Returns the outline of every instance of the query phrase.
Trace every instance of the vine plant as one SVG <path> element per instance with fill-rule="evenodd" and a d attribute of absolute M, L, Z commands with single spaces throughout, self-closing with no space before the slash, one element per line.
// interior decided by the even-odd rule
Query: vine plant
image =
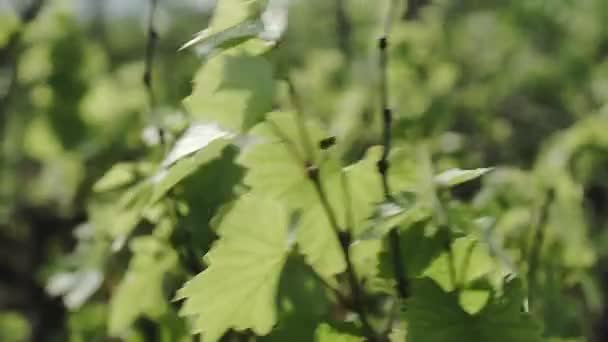
<path fill-rule="evenodd" d="M 491 168 L 445 170 L 437 173 L 424 139 L 394 140 L 393 112 L 389 90 L 390 20 L 380 18 L 383 27 L 373 58 L 377 58 L 376 120 L 382 126 L 374 144 L 368 144 L 365 154 L 350 162 L 343 151 L 351 151 L 339 134 L 334 134 L 321 113 L 310 113 L 305 94 L 301 94 L 295 70 L 276 62 L 290 43 L 286 29 L 288 14 L 288 0 L 257 1 L 220 0 L 209 28 L 183 46 L 202 56 L 203 64 L 195 78 L 193 94 L 184 101 L 189 123 L 179 138 L 165 137 L 172 147 L 156 168 L 142 162 L 126 162 L 115 165 L 94 185 L 95 196 L 90 207 L 90 219 L 74 256 L 85 255 L 89 262 L 71 274 L 90 279 L 85 287 L 66 286 L 65 278 L 50 278 L 49 291 L 65 295 L 66 302 L 75 305 L 98 289 L 111 256 L 129 246 L 132 256 L 121 281 L 111 287 L 109 334 L 126 337 L 140 316 L 166 323 L 169 339 L 183 338 L 185 329 L 207 341 L 241 339 L 268 341 L 475 341 L 522 342 L 541 341 L 541 329 L 528 312 L 525 303 L 527 287 L 499 249 L 483 233 L 492 220 L 476 217 L 468 206 L 450 197 L 450 188 L 490 173 Z M 145 82 L 152 107 L 155 102 L 151 83 L 153 52 L 157 37 L 150 20 Z M 399 10 L 390 6 L 382 17 L 390 17 Z M 156 1 L 152 0 L 150 15 L 153 19 Z"/>

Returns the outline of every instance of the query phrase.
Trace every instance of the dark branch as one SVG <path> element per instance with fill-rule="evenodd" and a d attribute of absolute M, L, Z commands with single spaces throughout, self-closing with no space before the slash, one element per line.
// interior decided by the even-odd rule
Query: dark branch
<path fill-rule="evenodd" d="M 364 295 L 363 290 L 359 282 L 352 260 L 350 252 L 350 247 L 352 240 L 350 233 L 341 229 L 338 224 L 335 213 L 329 202 L 328 197 L 322 184 L 318 167 L 314 165 L 307 165 L 308 177 L 312 182 L 316 190 L 322 205 L 326 213 L 331 226 L 339 241 L 341 248 L 347 267 L 346 271 L 350 288 L 351 288 L 353 305 L 355 310 L 359 316 L 366 336 L 368 341 L 379 341 L 378 337 L 368 320 L 364 302 Z"/>
<path fill-rule="evenodd" d="M 157 105 L 153 87 L 153 70 L 156 52 L 159 40 L 159 36 L 155 28 L 155 19 L 158 0 L 150 0 L 147 27 L 147 41 L 145 55 L 145 62 L 143 78 L 143 82 L 147 92 L 149 109 L 150 113 L 153 113 Z M 157 122 L 161 144 L 164 143 L 164 135 L 159 122 Z M 152 117 L 154 121 L 158 121 L 156 117 Z"/>
<path fill-rule="evenodd" d="M 383 190 L 386 201 L 392 200 L 392 194 L 389 183 L 389 171 L 390 165 L 389 158 L 392 142 L 392 122 L 393 120 L 392 111 L 389 105 L 388 82 L 387 72 L 388 56 L 388 33 L 390 26 L 390 19 L 392 15 L 392 5 L 387 16 L 387 21 L 385 29 L 385 35 L 378 40 L 380 80 L 380 106 L 382 117 L 383 128 L 382 133 L 383 153 L 377 165 L 382 181 Z M 397 227 L 393 227 L 389 233 L 390 246 L 392 262 L 397 285 L 397 290 L 400 297 L 404 299 L 408 297 L 409 293 L 409 285 L 407 279 L 407 274 L 403 260 L 403 253 L 401 249 L 400 235 Z"/>

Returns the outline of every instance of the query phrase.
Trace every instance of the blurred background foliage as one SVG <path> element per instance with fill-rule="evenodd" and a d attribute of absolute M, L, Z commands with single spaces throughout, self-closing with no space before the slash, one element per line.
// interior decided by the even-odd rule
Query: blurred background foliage
<path fill-rule="evenodd" d="M 63 0 L 36 1 L 6 0 L 0 6 L 0 341 L 103 341 L 117 329 L 125 341 L 177 341 L 188 336 L 185 321 L 177 316 L 178 304 L 170 301 L 182 282 L 201 270 L 200 260 L 216 236 L 205 227 L 221 205 L 233 197 L 232 187 L 240 182 L 243 171 L 232 162 L 236 151 L 225 149 L 216 160 L 186 179 L 174 202 L 147 211 L 142 222 L 113 210 L 118 206 L 138 207 L 137 186 L 121 197 L 103 190 L 128 186 L 151 173 L 166 152 L 158 139 L 173 141 L 192 119 L 181 101 L 192 92 L 192 81 L 201 61 L 191 53 L 176 51 L 192 34 L 206 27 L 213 1 L 160 1 L 155 21 L 160 37 L 153 67 L 153 102 L 143 83 L 148 2 Z M 481 180 L 455 188 L 449 206 L 456 217 L 493 217 L 474 234 L 489 234 L 505 252 L 504 259 L 529 274 L 530 310 L 543 321 L 545 335 L 551 341 L 608 341 L 608 308 L 604 302 L 608 287 L 608 76 L 608 2 L 601 0 L 432 0 L 421 8 L 416 20 L 404 20 L 405 11 L 396 13 L 390 41 L 389 92 L 395 115 L 394 139 L 404 144 L 422 140 L 428 142 L 436 169 L 497 167 Z M 286 36 L 271 56 L 278 72 L 292 74 L 306 114 L 317 117 L 340 142 L 336 147 L 347 162 L 360 159 L 368 146 L 378 143 L 381 128 L 377 113 L 379 78 L 375 52 L 382 6 L 370 0 L 293 0 Z M 95 182 L 119 161 L 124 165 L 110 185 Z M 143 280 L 130 290 L 117 285 L 126 270 Z M 97 222 L 111 222 L 109 237 L 90 227 Z M 133 306 L 132 313 L 115 307 L 116 295 Z M 144 288 L 149 294 L 143 302 L 128 297 Z M 136 232 L 130 241 L 119 240 L 122 230 Z M 276 102 L 286 102 L 286 89 L 279 88 Z M 158 127 L 165 129 L 165 137 L 158 136 Z M 210 189 L 206 195 L 196 189 Z"/>

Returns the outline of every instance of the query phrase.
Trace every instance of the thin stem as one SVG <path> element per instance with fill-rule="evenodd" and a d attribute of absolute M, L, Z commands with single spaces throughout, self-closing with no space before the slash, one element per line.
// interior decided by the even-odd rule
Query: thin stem
<path fill-rule="evenodd" d="M 157 102 L 153 87 L 153 70 L 156 52 L 159 40 L 159 36 L 154 26 L 158 0 L 149 0 L 149 7 L 147 25 L 147 40 L 145 54 L 145 63 L 143 77 L 143 82 L 147 92 L 149 112 L 152 113 L 156 110 Z M 153 120 L 158 126 L 161 144 L 164 144 L 164 133 L 161 127 L 159 118 L 153 115 Z"/>
<path fill-rule="evenodd" d="M 369 323 L 365 309 L 363 298 L 364 294 L 359 282 L 352 260 L 350 253 L 351 236 L 349 232 L 341 230 L 338 224 L 335 213 L 329 202 L 328 197 L 322 184 L 318 167 L 314 165 L 307 166 L 309 179 L 312 181 L 324 209 L 326 213 L 331 226 L 339 241 L 347 267 L 346 271 L 353 298 L 353 304 L 355 309 L 359 315 L 363 326 L 364 332 L 370 341 L 377 341 L 378 337 Z"/>
<path fill-rule="evenodd" d="M 382 120 L 383 126 L 382 135 L 383 153 L 377 165 L 381 177 L 384 196 L 387 201 L 392 201 L 392 196 L 389 181 L 389 171 L 390 165 L 389 158 L 392 142 L 392 120 L 393 122 L 392 110 L 389 105 L 388 80 L 388 55 L 387 51 L 388 47 L 388 35 L 390 28 L 391 19 L 393 14 L 393 3 L 391 2 L 387 16 L 384 32 L 384 36 L 378 40 L 380 80 L 379 88 L 380 96 L 380 107 L 382 114 Z M 404 299 L 408 297 L 409 291 L 409 285 L 407 279 L 407 274 L 403 260 L 403 254 L 400 241 L 400 235 L 397 227 L 393 227 L 389 233 L 389 237 L 392 261 L 395 276 L 397 283 L 397 290 L 400 297 Z"/>

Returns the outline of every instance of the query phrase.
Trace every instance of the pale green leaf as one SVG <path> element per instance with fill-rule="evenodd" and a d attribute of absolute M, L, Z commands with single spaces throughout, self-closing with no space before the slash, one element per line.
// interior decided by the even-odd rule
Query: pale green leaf
<path fill-rule="evenodd" d="M 245 149 L 236 162 L 248 169 L 243 182 L 255 191 L 259 191 L 282 200 L 292 209 L 300 209 L 307 208 L 319 201 L 312 183 L 307 176 L 305 164 L 307 149 L 298 128 L 295 114 L 274 112 L 267 115 L 266 121 L 253 128 L 250 133 L 253 139 L 253 145 Z M 321 163 L 321 155 L 315 148 L 311 163 L 321 164 L 322 179 L 326 179 L 327 175 L 335 172 L 338 168 Z M 324 136 L 320 128 L 312 124 L 308 124 L 308 130 L 313 141 L 320 141 Z"/>
<path fill-rule="evenodd" d="M 482 176 L 492 170 L 494 168 L 483 168 L 468 170 L 453 168 L 445 171 L 435 176 L 435 181 L 438 186 L 443 187 L 449 187 L 464 183 Z"/>
<path fill-rule="evenodd" d="M 487 303 L 489 299 L 491 294 L 489 290 L 473 289 L 466 289 L 459 292 L 459 303 L 463 310 L 469 314 L 473 315 L 477 313 L 482 310 Z"/>
<path fill-rule="evenodd" d="M 454 289 L 459 285 L 465 285 L 486 275 L 495 269 L 496 265 L 490 255 L 486 244 L 468 236 L 455 239 L 451 245 L 451 253 L 445 252 L 435 259 L 424 273 L 424 275 L 428 276 L 436 281 L 444 290 L 449 291 Z M 452 270 L 451 272 L 452 263 L 456 279 L 452 279 Z"/>
<path fill-rule="evenodd" d="M 239 330 L 250 329 L 258 335 L 268 334 L 276 321 L 276 307 L 275 300 L 280 275 L 289 250 L 287 240 L 288 214 L 282 205 L 269 198 L 247 194 L 239 199 L 221 221 L 217 230 L 220 238 L 205 257 L 209 267 L 189 281 L 178 291 L 177 299 L 186 299 L 180 314 L 193 317 L 194 332 L 201 333 L 205 341 L 216 341 L 229 329 L 233 328 Z"/>
<path fill-rule="evenodd" d="M 217 124 L 211 123 L 194 123 L 189 127 L 177 141 L 162 163 L 163 167 L 168 167 L 184 157 L 205 148 L 213 142 L 219 139 L 230 139 L 233 135 L 220 128 Z"/>

